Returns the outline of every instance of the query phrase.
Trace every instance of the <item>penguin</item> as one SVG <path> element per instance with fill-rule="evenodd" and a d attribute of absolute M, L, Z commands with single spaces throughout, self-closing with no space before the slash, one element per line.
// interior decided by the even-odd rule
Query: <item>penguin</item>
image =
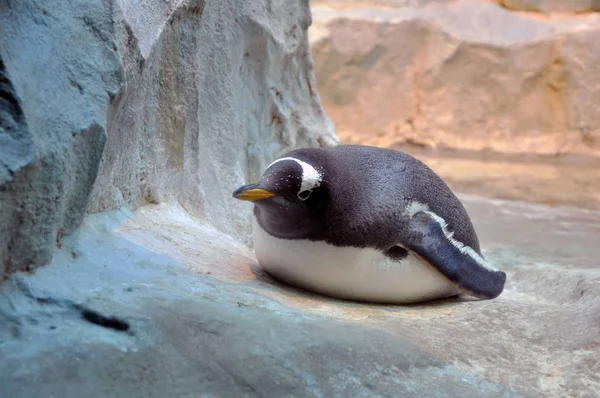
<path fill-rule="evenodd" d="M 481 299 L 494 299 L 502 293 L 507 275 L 489 263 L 482 255 L 478 238 L 466 209 L 444 181 L 425 164 L 408 154 L 392 149 L 360 145 L 339 145 L 325 148 L 304 148 L 293 150 L 268 165 L 259 182 L 241 186 L 233 192 L 233 198 L 254 203 L 252 226 L 254 249 L 259 265 L 276 280 L 329 297 L 362 302 L 400 304 L 414 303 L 466 294 Z"/>

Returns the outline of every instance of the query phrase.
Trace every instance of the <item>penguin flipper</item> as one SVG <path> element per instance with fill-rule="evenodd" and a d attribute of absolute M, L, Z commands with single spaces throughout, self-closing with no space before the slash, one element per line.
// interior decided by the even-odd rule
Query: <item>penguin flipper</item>
<path fill-rule="evenodd" d="M 410 238 L 406 247 L 427 261 L 454 284 L 467 293 L 481 299 L 492 299 L 498 297 L 503 291 L 507 275 L 502 271 L 493 267 L 471 248 L 454 239 L 447 229 L 445 221 L 434 213 L 429 211 L 420 211 L 413 215 L 410 221 Z"/>

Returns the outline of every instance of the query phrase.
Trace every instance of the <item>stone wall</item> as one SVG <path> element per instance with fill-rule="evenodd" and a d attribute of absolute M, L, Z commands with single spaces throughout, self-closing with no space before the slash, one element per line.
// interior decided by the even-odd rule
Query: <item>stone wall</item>
<path fill-rule="evenodd" d="M 310 31 L 319 89 L 326 111 L 332 118 L 343 141 L 387 146 L 406 145 L 507 153 L 600 155 L 600 27 L 600 14 L 594 13 L 548 17 L 539 14 L 510 11 L 507 7 L 529 9 L 525 2 L 503 2 L 504 7 L 492 2 L 462 0 L 452 1 L 380 1 L 375 4 L 357 1 L 343 4 L 333 1 L 317 1 L 313 8 L 314 24 Z M 551 8 L 559 2 L 528 2 Z M 572 12 L 594 10 L 590 7 Z"/>
<path fill-rule="evenodd" d="M 188 212 L 226 233 L 243 239 L 248 230 L 247 207 L 225 201 L 237 185 L 258 175 L 265 164 L 284 151 L 299 146 L 323 146 L 337 143 L 332 124 L 323 113 L 315 83 L 306 32 L 312 20 L 307 1 L 222 1 L 186 0 L 137 2 L 122 0 L 58 0 L 51 5 L 39 0 L 10 0 L 0 3 L 0 219 L 0 275 L 34 268 L 50 261 L 54 247 L 75 231 L 86 214 L 126 207 L 133 209 L 147 203 L 171 202 L 183 205 Z"/>

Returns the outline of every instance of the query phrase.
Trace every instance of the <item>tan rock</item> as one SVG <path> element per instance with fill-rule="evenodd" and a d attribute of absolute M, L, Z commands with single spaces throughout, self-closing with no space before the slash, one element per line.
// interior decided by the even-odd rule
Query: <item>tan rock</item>
<path fill-rule="evenodd" d="M 595 12 L 600 11 L 600 1 L 596 0 L 478 0 L 482 2 L 493 2 L 513 11 L 538 12 L 549 14 L 557 13 L 561 14 Z M 312 0 L 310 5 L 332 7 L 338 9 L 354 9 L 364 7 L 391 8 L 416 7 L 422 7 L 434 4 L 447 4 L 461 0 Z"/>
<path fill-rule="evenodd" d="M 339 10 L 314 6 L 311 39 L 319 91 L 327 112 L 333 118 L 341 140 L 385 146 L 411 144 L 432 147 L 546 154 L 570 153 L 600 155 L 600 40 L 600 15 L 585 15 L 554 20 L 533 19 L 507 10 L 495 4 L 483 2 L 460 1 L 453 3 L 416 8 Z"/>
<path fill-rule="evenodd" d="M 564 205 L 594 209 L 600 209 L 600 158 L 588 157 L 553 157 L 523 156 L 519 155 L 513 156 L 476 152 L 464 153 L 438 152 L 411 147 L 403 150 L 423 161 L 444 179 L 455 192 L 467 193 L 482 196 L 539 203 L 550 205 Z"/>
<path fill-rule="evenodd" d="M 451 3 L 457 0 L 311 0 L 311 6 L 323 6 L 332 7 L 338 9 L 352 9 L 364 7 L 391 8 L 414 7 L 422 7 L 431 4 Z"/>
<path fill-rule="evenodd" d="M 566 1 L 562 0 L 498 0 L 498 3 L 509 9 L 515 10 L 540 12 L 548 14 L 553 13 L 580 13 L 600 11 L 600 1 L 596 0 L 570 0 Z"/>

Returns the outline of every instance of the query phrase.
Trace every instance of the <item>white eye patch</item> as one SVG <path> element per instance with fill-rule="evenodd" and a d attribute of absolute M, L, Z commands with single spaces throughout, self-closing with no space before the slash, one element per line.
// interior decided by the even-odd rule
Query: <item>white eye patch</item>
<path fill-rule="evenodd" d="M 298 159 L 291 157 L 283 157 L 285 158 L 278 159 L 271 163 L 267 168 L 267 169 L 276 163 L 281 161 L 288 160 L 294 161 L 300 165 L 302 169 L 302 184 L 301 182 L 300 192 L 305 191 L 309 191 L 319 186 L 322 180 L 322 174 L 320 173 L 311 165 Z"/>

